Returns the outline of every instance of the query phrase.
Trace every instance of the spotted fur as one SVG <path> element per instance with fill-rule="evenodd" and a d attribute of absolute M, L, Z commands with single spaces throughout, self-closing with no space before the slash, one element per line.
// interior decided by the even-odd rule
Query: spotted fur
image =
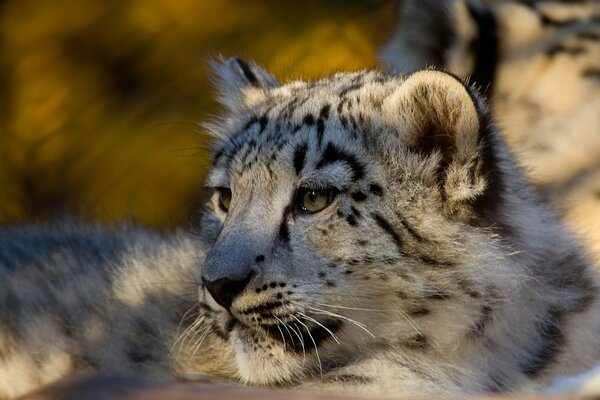
<path fill-rule="evenodd" d="M 534 390 L 561 374 L 575 373 L 589 367 L 598 356 L 599 307 L 596 281 L 585 254 L 527 182 L 492 122 L 484 102 L 476 90 L 452 75 L 432 69 L 401 77 L 375 72 L 341 73 L 320 80 L 279 85 L 271 75 L 256 65 L 236 58 L 216 63 L 217 83 L 226 115 L 208 126 L 216 138 L 213 166 L 205 184 L 216 191 L 207 205 L 198 239 L 181 234 L 162 237 L 143 232 L 75 230 L 71 237 L 62 230 L 12 230 L 0 238 L 0 266 L 8 277 L 0 293 L 20 293 L 3 305 L 0 368 L 24 369 L 25 381 L 1 381 L 0 388 L 6 397 L 80 369 L 74 362 L 85 358 L 89 369 L 120 370 L 148 375 L 215 374 L 252 385 L 296 387 L 324 392 L 381 395 L 446 394 Z M 299 202 L 306 190 L 329 192 L 326 207 L 309 213 Z M 52 360 L 64 360 L 64 367 L 52 375 L 43 369 Z M 36 329 L 34 315 L 42 315 L 50 328 Z M 77 312 L 70 329 L 62 330 L 71 311 Z M 36 291 L 41 301 L 27 302 L 29 292 Z M 24 277 L 28 268 L 37 271 L 34 281 Z M 193 282 L 191 297 L 182 282 Z M 45 362 L 35 361 L 41 351 Z M 16 292 L 23 285 L 30 291 Z M 16 306 L 20 313 L 7 313 Z M 222 200 L 231 192 L 231 202 Z"/>

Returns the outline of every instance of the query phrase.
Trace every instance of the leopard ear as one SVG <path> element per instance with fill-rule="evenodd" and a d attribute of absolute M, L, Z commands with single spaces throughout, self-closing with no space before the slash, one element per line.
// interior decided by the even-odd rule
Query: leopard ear
<path fill-rule="evenodd" d="M 270 88 L 278 86 L 276 79 L 268 72 L 253 62 L 248 62 L 236 57 L 231 58 L 222 58 L 211 63 L 215 77 L 215 83 L 219 93 L 218 99 L 230 112 L 238 112 L 248 108 L 264 100 Z"/>
<path fill-rule="evenodd" d="M 387 122 L 392 124 L 410 150 L 424 157 L 426 162 L 433 164 L 431 181 L 439 186 L 444 199 L 453 203 L 471 201 L 482 195 L 490 183 L 488 171 L 494 168 L 490 150 L 491 127 L 487 122 L 487 111 L 478 96 L 452 75 L 440 71 L 426 70 L 411 75 L 384 101 L 383 108 Z"/>

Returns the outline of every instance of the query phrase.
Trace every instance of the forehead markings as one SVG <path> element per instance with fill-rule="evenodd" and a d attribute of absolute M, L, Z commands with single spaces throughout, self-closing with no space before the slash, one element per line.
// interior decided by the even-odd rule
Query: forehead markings
<path fill-rule="evenodd" d="M 347 120 L 343 113 L 343 108 L 348 99 L 342 98 L 338 104 L 337 109 L 338 118 L 339 118 L 341 124 L 344 129 L 347 129 L 347 124 L 348 126 Z"/>
<path fill-rule="evenodd" d="M 303 143 L 303 144 L 297 146 L 294 153 L 294 158 L 293 160 L 295 171 L 298 177 L 304 168 L 304 166 L 306 158 L 306 153 L 308 149 L 308 147 L 307 143 Z"/>
<path fill-rule="evenodd" d="M 318 146 L 321 147 L 323 139 L 324 131 L 324 125 L 329 116 L 330 106 L 329 104 L 325 104 L 320 111 L 318 120 L 317 121 L 317 134 Z"/>
<path fill-rule="evenodd" d="M 280 107 L 273 105 L 260 115 L 255 115 L 246 122 L 242 131 L 235 135 L 233 139 L 215 154 L 214 165 L 224 154 L 228 156 L 227 164 L 233 160 L 240 151 L 244 150 L 242 157 L 243 163 L 247 163 L 244 168 L 259 160 L 259 146 L 254 138 L 247 143 L 249 130 L 258 125 L 257 132 L 252 134 L 259 135 L 265 131 L 270 122 L 269 115 L 274 107 L 280 108 L 275 119 L 289 122 L 289 129 L 284 131 L 294 134 L 300 130 L 302 126 L 312 127 L 316 125 L 317 141 L 320 149 L 324 138 L 325 126 L 330 114 L 331 104 L 324 104 L 320 110 L 317 118 L 311 113 L 307 113 L 302 120 L 302 124 L 297 123 L 293 124 L 291 120 L 294 114 L 300 107 L 314 96 L 306 95 L 301 97 L 297 94 L 286 103 L 279 103 Z M 354 139 L 359 139 L 357 118 L 363 124 L 364 118 L 361 112 L 357 117 L 353 112 L 353 99 L 358 105 L 360 101 L 359 94 L 351 97 L 347 95 L 364 87 L 366 78 L 362 75 L 355 75 L 338 93 L 340 100 L 337 106 L 338 117 L 342 126 L 347 130 L 349 118 L 352 129 L 348 131 Z M 323 159 L 319 163 L 321 167 L 336 161 L 345 161 L 353 172 L 353 180 L 360 179 L 364 173 L 362 164 L 358 162 L 357 157 L 347 152 L 338 149 L 330 142 L 322 155 Z M 294 168 L 298 176 L 302 170 L 306 161 L 306 154 L 305 145 L 300 145 L 295 149 L 294 158 Z M 284 144 L 289 142 L 289 138 L 285 138 L 280 125 L 276 132 L 270 132 L 267 140 L 276 139 L 278 152 L 282 150 Z M 249 164 L 247 160 L 253 152 L 257 154 Z M 277 154 L 273 153 L 271 157 L 271 163 L 277 160 Z M 345 105 L 347 116 L 342 115 Z"/>
<path fill-rule="evenodd" d="M 316 164 L 316 169 L 320 169 L 327 165 L 339 162 L 343 162 L 347 164 L 353 172 L 352 179 L 354 181 L 361 179 L 365 173 L 365 166 L 358 160 L 357 156 L 340 148 L 331 142 L 328 142 L 324 152 L 323 152 L 321 160 Z"/>
<path fill-rule="evenodd" d="M 295 196 L 295 192 L 292 192 L 290 199 L 282 214 L 282 217 L 277 235 L 277 239 L 275 243 L 279 243 L 289 247 L 290 243 L 290 236 L 288 222 L 288 218 L 293 208 L 293 204 Z M 274 243 L 274 247 L 277 245 Z"/>

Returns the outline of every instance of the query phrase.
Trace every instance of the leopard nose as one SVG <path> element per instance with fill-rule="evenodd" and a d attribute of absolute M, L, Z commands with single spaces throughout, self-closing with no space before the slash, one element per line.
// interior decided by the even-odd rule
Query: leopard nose
<path fill-rule="evenodd" d="M 228 310 L 229 310 L 234 300 L 244 289 L 248 284 L 255 273 L 251 270 L 250 273 L 244 278 L 240 280 L 232 279 L 226 277 L 211 281 L 202 278 L 202 282 L 217 303 Z"/>

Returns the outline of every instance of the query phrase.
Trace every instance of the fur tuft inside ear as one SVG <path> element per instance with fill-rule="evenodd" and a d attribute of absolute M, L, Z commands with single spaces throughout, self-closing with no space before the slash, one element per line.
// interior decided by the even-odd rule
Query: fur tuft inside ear
<path fill-rule="evenodd" d="M 278 86 L 276 79 L 268 72 L 253 62 L 248 62 L 236 57 L 230 58 L 221 58 L 211 63 L 215 76 L 215 84 L 219 93 L 218 99 L 226 108 L 232 112 L 239 112 L 263 101 L 266 97 L 269 89 Z"/>
<path fill-rule="evenodd" d="M 396 131 L 404 137 L 404 142 L 415 152 L 427 157 L 430 162 L 436 163 L 436 180 L 445 199 L 454 203 L 473 200 L 484 193 L 487 184 L 483 163 L 482 149 L 484 145 L 478 108 L 471 94 L 461 81 L 451 75 L 440 71 L 428 70 L 410 75 L 384 103 L 384 110 L 387 121 L 392 121 Z"/>

